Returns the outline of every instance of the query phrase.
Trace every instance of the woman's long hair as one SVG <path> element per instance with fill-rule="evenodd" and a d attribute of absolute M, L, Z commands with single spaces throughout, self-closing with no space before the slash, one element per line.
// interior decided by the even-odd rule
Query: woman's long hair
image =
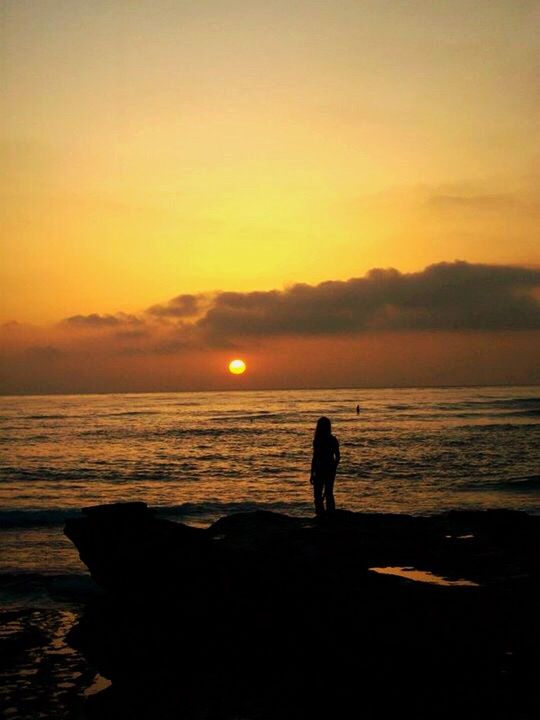
<path fill-rule="evenodd" d="M 324 445 L 329 439 L 331 435 L 331 422 L 328 417 L 322 416 L 317 422 L 313 442 L 314 448 L 318 446 Z"/>

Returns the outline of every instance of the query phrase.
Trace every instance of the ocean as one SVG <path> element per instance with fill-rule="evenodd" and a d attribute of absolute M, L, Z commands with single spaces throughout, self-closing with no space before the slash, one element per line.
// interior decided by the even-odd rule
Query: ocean
<path fill-rule="evenodd" d="M 540 387 L 486 387 L 476 388 L 295 390 L 283 391 L 0 397 L 1 436 L 0 479 L 0 647 L 6 660 L 0 664 L 0 705 L 9 717 L 22 720 L 38 717 L 69 718 L 86 697 L 107 685 L 83 657 L 66 645 L 64 636 L 95 589 L 77 553 L 61 531 L 66 518 L 76 516 L 85 505 L 140 499 L 162 516 L 204 527 L 226 513 L 263 509 L 296 515 L 313 515 L 309 476 L 313 430 L 321 414 L 330 417 L 342 454 L 335 487 L 337 506 L 355 511 L 429 514 L 451 509 L 512 508 L 540 514 Z"/>
<path fill-rule="evenodd" d="M 164 516 L 203 527 L 226 513 L 263 509 L 298 515 L 313 514 L 309 473 L 313 430 L 319 415 L 329 416 L 342 453 L 335 489 L 338 507 L 356 511 L 428 514 L 455 508 L 511 508 L 540 513 L 540 387 L 361 389 L 0 397 L 1 437 L 0 486 L 0 573 L 78 574 L 85 570 L 72 546 L 62 535 L 64 519 L 77 514 L 83 505 L 141 499 Z"/>

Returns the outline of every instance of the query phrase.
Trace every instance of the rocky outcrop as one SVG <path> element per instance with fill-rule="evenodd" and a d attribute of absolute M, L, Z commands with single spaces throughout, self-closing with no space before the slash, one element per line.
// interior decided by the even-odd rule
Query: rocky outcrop
<path fill-rule="evenodd" d="M 97 583 L 109 591 L 90 606 L 69 639 L 113 685 L 87 706 L 90 717 L 221 719 L 382 718 L 405 713 L 424 718 L 536 717 L 539 708 L 535 680 L 540 653 L 538 629 L 540 518 L 509 511 L 453 512 L 433 517 L 339 512 L 319 520 L 259 512 L 226 516 L 204 530 L 157 518 L 142 502 L 85 508 L 84 517 L 67 522 L 66 530 Z M 452 579 L 465 578 L 478 586 L 444 587 L 372 572 L 371 567 L 410 566 Z"/>

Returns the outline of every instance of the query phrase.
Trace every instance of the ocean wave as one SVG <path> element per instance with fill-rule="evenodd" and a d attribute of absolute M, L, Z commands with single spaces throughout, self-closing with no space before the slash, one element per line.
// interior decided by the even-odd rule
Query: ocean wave
<path fill-rule="evenodd" d="M 151 433 L 151 437 L 158 437 L 162 438 L 171 437 L 204 437 L 217 438 L 223 436 L 236 436 L 241 435 L 250 436 L 263 435 L 267 434 L 266 428 L 246 427 L 240 427 L 200 428 L 179 428 L 170 428 L 162 430 L 158 430 Z"/>
<path fill-rule="evenodd" d="M 78 604 L 87 602 L 102 595 L 103 591 L 95 584 L 88 573 L 68 573 L 10 572 L 2 573 L 0 575 L 0 602 L 3 608 L 13 606 L 19 608 L 27 606 L 31 608 L 58 607 L 58 603 Z"/>
<path fill-rule="evenodd" d="M 54 508 L 52 509 L 4 510 L 0 511 L 0 528 L 3 529 L 58 526 L 65 523 L 67 519 L 80 516 L 80 511 L 72 508 Z"/>
<path fill-rule="evenodd" d="M 103 438 L 110 441 L 124 441 L 136 438 L 142 438 L 148 441 L 166 438 L 196 438 L 201 437 L 218 438 L 223 436 L 242 435 L 249 436 L 264 435 L 269 431 L 265 428 L 257 427 L 230 427 L 194 428 L 173 427 L 164 429 L 156 428 L 138 427 L 128 428 L 124 427 L 116 429 L 111 427 L 95 428 L 88 430 L 82 430 L 76 433 L 76 437 L 97 438 Z"/>
<path fill-rule="evenodd" d="M 19 419 L 28 419 L 32 420 L 39 419 L 66 419 L 66 417 L 73 417 L 71 416 L 67 416 L 64 414 L 36 414 L 32 415 L 21 415 Z"/>
<path fill-rule="evenodd" d="M 125 411 L 105 413 L 97 413 L 94 417 L 113 417 L 128 416 L 149 415 L 162 414 L 161 411 L 155 410 L 157 411 L 150 411 L 146 410 L 144 411 Z"/>
<path fill-rule="evenodd" d="M 31 469 L 6 466 L 1 468 L 0 475 L 0 482 L 10 482 L 18 480 L 57 481 L 88 481 L 99 477 L 98 473 L 95 468 L 87 468 L 83 467 L 71 468 L 55 468 L 53 469 L 38 467 Z M 123 475 L 114 470 L 114 468 L 108 468 L 108 477 L 114 479 L 121 478 Z"/>
<path fill-rule="evenodd" d="M 234 513 L 259 511 L 260 510 L 287 513 L 293 513 L 304 512 L 312 507 L 309 502 L 298 502 L 294 501 L 286 502 L 231 502 L 212 500 L 199 503 L 184 503 L 179 505 L 161 506 L 155 506 L 152 508 L 158 516 L 165 517 L 173 517 L 177 518 L 184 517 L 198 517 L 219 516 Z"/>
<path fill-rule="evenodd" d="M 507 398 L 499 399 L 495 398 L 480 400 L 475 400 L 435 403 L 431 406 L 438 409 L 467 408 L 519 408 L 525 406 L 535 405 L 540 406 L 540 397 L 525 397 L 521 398 Z"/>
<path fill-rule="evenodd" d="M 533 475 L 524 477 L 514 478 L 496 483 L 493 487 L 500 490 L 508 490 L 516 492 L 525 491 L 540 491 L 540 475 Z"/>
<path fill-rule="evenodd" d="M 208 417 L 211 421 L 228 422 L 239 420 L 263 420 L 268 419 L 272 421 L 281 420 L 287 420 L 289 421 L 297 415 L 297 413 L 289 412 L 258 411 L 256 412 L 233 411 L 227 411 L 217 415 Z"/>
<path fill-rule="evenodd" d="M 82 487 L 82 484 L 105 482 L 117 485 L 141 481 L 149 481 L 164 482 L 171 481 L 178 482 L 179 476 L 185 482 L 200 478 L 201 467 L 197 464 L 200 460 L 207 459 L 220 460 L 219 456 L 210 456 L 205 457 L 197 456 L 196 461 L 180 461 L 156 463 L 149 462 L 146 467 L 124 467 L 121 461 L 109 461 L 96 458 L 90 467 L 58 468 L 39 468 L 32 469 L 5 467 L 0 469 L 0 484 L 6 484 L 22 481 L 34 481 L 42 483 L 59 482 L 62 490 L 77 487 Z"/>
<path fill-rule="evenodd" d="M 39 442 L 46 442 L 51 440 L 54 436 L 51 434 L 45 434 L 29 435 L 31 434 L 16 436 L 10 436 L 8 433 L 14 430 L 20 430 L 20 428 L 8 427 L 3 427 L 4 435 L 0 437 L 0 444 L 8 444 L 10 445 L 15 443 L 28 444 Z"/>
<path fill-rule="evenodd" d="M 504 413 L 505 416 L 521 416 L 540 417 L 540 408 L 538 409 L 531 409 L 515 411 Z"/>
<path fill-rule="evenodd" d="M 540 397 L 525 397 L 521 398 L 515 398 L 496 400 L 489 401 L 491 404 L 499 406 L 518 406 L 531 404 L 540 405 Z"/>
<path fill-rule="evenodd" d="M 482 423 L 462 425 L 459 430 L 472 430 L 484 432 L 482 431 L 490 432 L 488 431 L 523 432 L 525 429 L 540 428 L 540 423 L 523 423 L 515 424 L 502 422 L 490 423 L 486 423 L 482 422 Z"/>
<path fill-rule="evenodd" d="M 60 419 L 66 421 L 89 418 L 110 418 L 128 416 L 141 416 L 162 414 L 162 410 L 128 410 L 130 411 L 107 412 L 93 412 L 73 414 L 68 412 L 59 414 L 42 413 L 18 416 L 17 420 L 45 420 Z"/>
<path fill-rule="evenodd" d="M 160 505 L 151 507 L 158 517 L 183 518 L 205 518 L 221 516 L 226 514 L 262 510 L 287 513 L 303 511 L 311 507 L 310 503 L 296 502 L 224 502 L 215 500 L 198 503 L 186 503 L 174 505 Z M 5 510 L 0 511 L 0 529 L 54 527 L 63 526 L 68 519 L 83 517 L 79 509 L 69 508 L 56 508 L 52 509 Z"/>
<path fill-rule="evenodd" d="M 471 481 L 459 486 L 457 490 L 493 491 L 528 492 L 540 491 L 540 475 L 532 475 L 528 476 L 508 478 L 503 480 Z"/>

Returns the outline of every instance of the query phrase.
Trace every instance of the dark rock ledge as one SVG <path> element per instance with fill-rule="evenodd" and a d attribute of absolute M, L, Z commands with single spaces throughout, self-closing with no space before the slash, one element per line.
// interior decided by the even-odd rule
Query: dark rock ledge
<path fill-rule="evenodd" d="M 86 704 L 88 718 L 219 720 L 299 720 L 303 718 L 393 718 L 406 715 L 415 718 L 493 718 L 524 719 L 540 717 L 538 674 L 540 655 L 540 518 L 513 511 L 451 512 L 432 517 L 339 512 L 321 520 L 258 512 L 226 516 L 204 530 L 157 518 L 142 502 L 84 508 L 84 517 L 68 521 L 65 532 L 78 549 L 94 580 L 109 592 L 90 605 L 68 639 L 113 684 Z M 447 578 L 472 580 L 477 587 L 445 587 L 374 573 L 369 567 L 409 566 Z"/>

